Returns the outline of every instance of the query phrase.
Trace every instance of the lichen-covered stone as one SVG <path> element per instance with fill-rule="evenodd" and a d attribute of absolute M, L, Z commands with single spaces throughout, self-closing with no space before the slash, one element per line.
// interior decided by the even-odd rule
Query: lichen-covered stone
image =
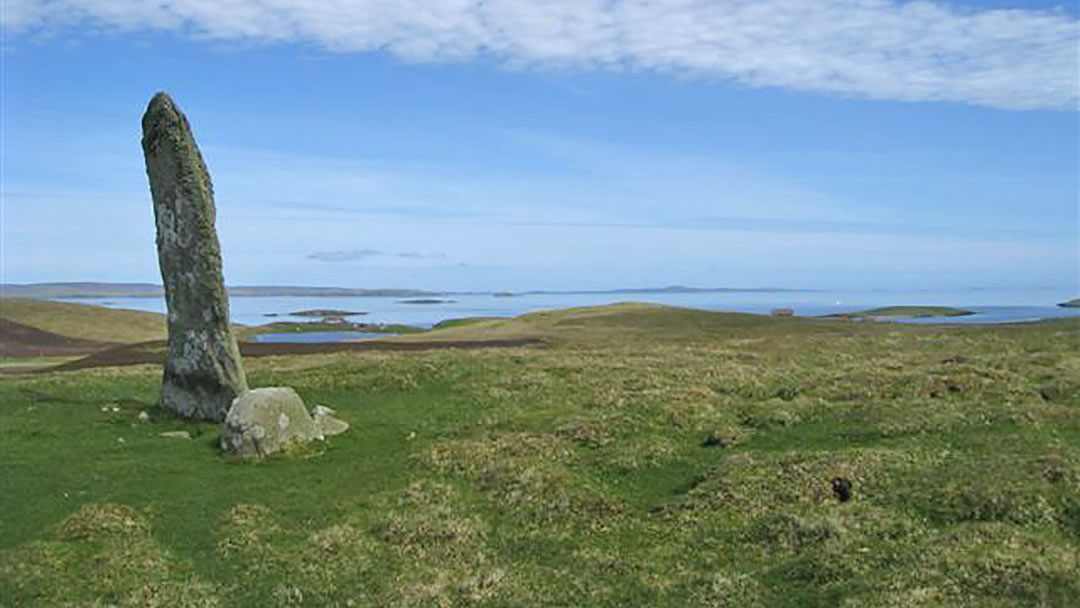
<path fill-rule="evenodd" d="M 301 397 L 290 387 L 268 387 L 246 391 L 234 401 L 225 420 L 224 429 L 220 444 L 224 451 L 246 459 L 264 457 L 292 446 L 324 438 L 323 433 L 307 411 Z"/>
<path fill-rule="evenodd" d="M 336 412 L 331 408 L 320 405 L 316 405 L 312 410 L 312 418 L 323 434 L 328 437 L 341 434 L 348 430 L 350 426 L 348 423 L 336 417 Z"/>
<path fill-rule="evenodd" d="M 225 292 L 219 243 L 214 225 L 216 213 L 211 180 L 186 118 L 167 94 L 159 93 L 153 97 L 142 120 L 143 136 L 142 142 L 156 218 L 158 254 L 168 309 L 169 344 L 163 379 L 161 402 L 163 406 L 185 417 L 216 421 L 222 421 L 234 399 L 247 388 L 238 347 L 230 329 L 228 300 Z"/>

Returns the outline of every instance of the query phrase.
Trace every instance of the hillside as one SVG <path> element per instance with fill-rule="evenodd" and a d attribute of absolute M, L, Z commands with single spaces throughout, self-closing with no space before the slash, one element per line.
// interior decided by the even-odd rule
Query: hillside
<path fill-rule="evenodd" d="M 106 347 L 103 343 L 63 336 L 0 317 L 0 357 L 9 358 L 32 358 L 74 356 L 82 355 Z"/>
<path fill-rule="evenodd" d="M 0 284 L 0 296 L 7 298 L 33 298 L 38 299 L 61 298 L 147 297 L 162 297 L 163 289 L 160 285 L 144 283 L 108 283 L 72 282 L 68 283 Z M 439 293 L 412 289 L 359 289 L 331 287 L 285 286 L 231 286 L 226 289 L 232 297 L 277 297 L 282 296 L 305 297 L 404 297 L 439 295 Z"/>
<path fill-rule="evenodd" d="M 557 343 L 614 345 L 634 343 L 646 340 L 662 343 L 707 343 L 723 337 L 770 334 L 844 331 L 833 323 L 823 320 L 800 318 L 772 318 L 754 314 L 718 312 L 679 308 L 657 304 L 628 302 L 613 305 L 580 307 L 526 314 L 512 318 L 497 318 L 489 317 L 454 319 L 442 322 L 429 333 L 398 337 L 399 341 L 420 341 L 535 338 Z"/>
<path fill-rule="evenodd" d="M 131 310 L 115 309 L 71 303 L 18 298 L 0 298 L 0 317 L 24 325 L 65 337 L 98 342 L 137 342 L 153 340 L 163 340 L 167 337 L 165 319 L 161 314 Z"/>

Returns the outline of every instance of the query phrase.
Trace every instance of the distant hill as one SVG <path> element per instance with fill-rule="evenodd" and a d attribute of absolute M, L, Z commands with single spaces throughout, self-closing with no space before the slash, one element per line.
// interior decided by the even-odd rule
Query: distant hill
<path fill-rule="evenodd" d="M 0 296 L 11 298 L 19 297 L 41 299 L 63 297 L 149 297 L 162 295 L 163 291 L 162 286 L 145 283 L 105 283 L 83 282 L 66 282 L 64 283 L 4 284 L 0 284 Z"/>
<path fill-rule="evenodd" d="M 162 285 L 143 283 L 115 283 L 68 282 L 62 283 L 0 284 L 0 297 L 13 297 L 40 299 L 61 298 L 145 297 L 156 297 L 164 295 Z M 332 287 L 278 286 L 232 286 L 227 289 L 232 297 L 273 297 L 277 296 L 314 297 L 332 296 L 337 297 L 409 297 L 442 295 L 442 293 L 410 289 L 356 289 Z"/>
<path fill-rule="evenodd" d="M 828 317 L 851 318 L 876 317 L 884 318 L 897 317 L 909 317 L 918 318 L 967 316 L 975 314 L 974 312 L 951 307 L 937 306 L 891 306 L 855 312 L 850 312 L 827 315 Z"/>
<path fill-rule="evenodd" d="M 495 292 L 492 296 L 505 297 L 531 295 L 593 295 L 616 294 L 644 294 L 697 293 L 747 293 L 751 292 L 762 293 L 807 292 L 816 291 L 811 289 L 794 289 L 771 287 L 741 288 L 721 287 L 707 287 L 703 288 L 678 285 L 663 287 L 623 288 L 604 290 L 586 290 L 552 291 L 548 290 L 516 292 Z"/>
<path fill-rule="evenodd" d="M 1068 308 L 1080 308 L 1080 298 L 1077 298 L 1058 304 L 1058 306 Z"/>
<path fill-rule="evenodd" d="M 664 287 L 627 288 L 604 290 L 545 290 L 514 292 L 437 292 L 413 289 L 361 289 L 334 287 L 283 286 L 231 286 L 227 288 L 230 295 L 236 297 L 381 297 L 410 298 L 453 295 L 491 295 L 502 297 L 537 295 L 585 295 L 630 294 L 713 293 L 756 292 L 763 293 L 808 292 L 814 290 L 767 287 L 747 288 L 709 287 L 703 288 L 675 285 Z M 163 295 L 162 285 L 144 283 L 60 282 L 58 283 L 0 284 L 0 297 L 42 299 L 63 298 L 156 297 Z"/>

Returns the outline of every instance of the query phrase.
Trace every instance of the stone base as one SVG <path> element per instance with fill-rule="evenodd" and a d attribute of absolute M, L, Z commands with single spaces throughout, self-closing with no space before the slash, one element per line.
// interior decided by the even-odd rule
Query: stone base
<path fill-rule="evenodd" d="M 224 451 L 245 459 L 265 457 L 284 449 L 324 438 L 323 434 L 307 411 L 301 397 L 290 387 L 270 387 L 246 391 L 234 400 L 225 420 L 221 446 Z"/>
<path fill-rule="evenodd" d="M 262 458 L 291 447 L 345 432 L 350 427 L 347 423 L 333 416 L 334 410 L 323 406 L 315 406 L 310 415 L 297 392 L 290 387 L 268 387 L 246 391 L 234 400 L 225 420 L 224 429 L 220 442 L 221 450 L 244 459 Z"/>

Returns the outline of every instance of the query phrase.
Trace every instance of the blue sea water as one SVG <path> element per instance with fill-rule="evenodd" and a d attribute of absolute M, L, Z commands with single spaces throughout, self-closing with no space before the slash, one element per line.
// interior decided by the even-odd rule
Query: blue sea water
<path fill-rule="evenodd" d="M 906 320 L 902 322 L 963 324 L 1019 322 L 1080 315 L 1080 309 L 1061 308 L 1055 305 L 1078 295 L 1061 289 L 989 289 L 905 291 L 872 290 L 858 291 L 772 291 L 669 293 L 568 294 L 540 294 L 506 297 L 483 294 L 444 295 L 447 301 L 434 304 L 413 304 L 402 302 L 407 298 L 369 297 L 235 297 L 230 300 L 232 320 L 243 325 L 259 325 L 275 321 L 312 321 L 310 317 L 291 316 L 287 313 L 313 309 L 337 309 L 368 312 L 365 316 L 353 318 L 364 323 L 401 324 L 428 327 L 447 319 L 481 316 L 511 317 L 529 312 L 624 302 L 648 302 L 696 309 L 767 314 L 774 308 L 792 308 L 797 316 L 817 316 L 897 305 L 951 306 L 976 312 L 970 316 Z M 82 303 L 165 313 L 163 298 L 109 298 L 71 299 Z M 314 340 L 318 334 L 304 334 L 303 340 Z"/>

